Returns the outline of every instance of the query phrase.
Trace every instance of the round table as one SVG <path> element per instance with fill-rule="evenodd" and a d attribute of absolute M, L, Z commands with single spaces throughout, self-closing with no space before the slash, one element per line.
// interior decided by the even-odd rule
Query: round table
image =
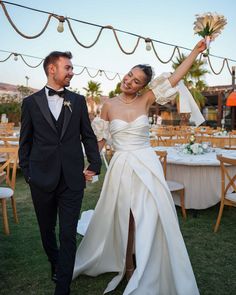
<path fill-rule="evenodd" d="M 221 154 L 227 157 L 236 158 L 236 151 L 234 150 L 215 149 L 210 152 L 198 155 L 184 154 L 180 148 L 172 147 L 161 147 L 155 147 L 154 150 L 167 150 L 167 180 L 174 180 L 183 183 L 185 187 L 185 209 L 205 209 L 215 205 L 220 201 L 221 185 L 220 164 L 216 157 L 217 154 Z M 174 198 L 176 204 L 179 205 L 178 194 Z M 236 173 L 236 167 L 231 167 L 232 173 Z"/>

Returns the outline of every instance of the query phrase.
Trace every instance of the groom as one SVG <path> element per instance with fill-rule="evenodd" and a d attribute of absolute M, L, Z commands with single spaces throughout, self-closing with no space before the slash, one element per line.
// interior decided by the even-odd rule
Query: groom
<path fill-rule="evenodd" d="M 70 52 L 53 51 L 45 58 L 43 66 L 47 77 L 47 85 L 40 91 L 24 99 L 22 105 L 22 111 L 19 156 L 19 163 L 25 178 L 29 185 L 41 235 L 42 243 L 51 265 L 52 280 L 56 282 L 55 295 L 70 295 L 70 285 L 73 271 L 76 248 L 76 229 L 86 180 L 91 180 L 92 176 L 100 172 L 101 161 L 96 138 L 91 127 L 84 97 L 64 88 L 70 85 L 73 74 L 73 67 L 71 61 L 72 56 Z M 60 247 L 58 248 L 56 239 L 55 228 L 57 221 L 57 214 L 59 221 L 59 235 Z M 82 143 L 89 163 L 88 168 L 84 172 L 84 157 Z"/>

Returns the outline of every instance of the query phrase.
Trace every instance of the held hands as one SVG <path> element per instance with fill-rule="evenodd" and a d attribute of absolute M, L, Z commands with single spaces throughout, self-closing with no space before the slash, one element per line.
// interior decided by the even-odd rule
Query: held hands
<path fill-rule="evenodd" d="M 84 169 L 84 173 L 83 171 L 85 178 L 85 180 L 88 181 L 92 181 L 93 180 L 93 176 L 94 176 L 97 174 L 93 171 L 91 171 L 86 169 L 85 171 Z"/>

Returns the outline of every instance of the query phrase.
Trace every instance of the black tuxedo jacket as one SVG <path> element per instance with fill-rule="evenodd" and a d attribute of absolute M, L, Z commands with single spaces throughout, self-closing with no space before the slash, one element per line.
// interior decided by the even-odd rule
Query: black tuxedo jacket
<path fill-rule="evenodd" d="M 26 179 L 43 190 L 48 191 L 53 191 L 56 187 L 59 181 L 62 170 L 67 184 L 71 190 L 79 190 L 85 188 L 85 181 L 83 173 L 84 165 L 84 156 L 82 148 L 83 143 L 88 162 L 90 163 L 88 169 L 100 173 L 101 161 L 96 138 L 90 124 L 85 98 L 66 89 L 65 92 L 65 100 L 70 101 L 71 107 L 65 106 L 64 121 L 60 136 L 59 136 L 51 115 L 44 87 L 42 90 L 24 99 L 22 105 L 20 140 L 19 155 L 19 164 Z"/>

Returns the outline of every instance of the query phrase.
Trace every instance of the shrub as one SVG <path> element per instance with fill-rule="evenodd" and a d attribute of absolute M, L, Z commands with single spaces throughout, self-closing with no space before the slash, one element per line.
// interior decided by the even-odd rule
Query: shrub
<path fill-rule="evenodd" d="M 4 112 L 7 115 L 9 123 L 10 122 L 14 122 L 16 127 L 17 126 L 18 126 L 20 121 L 21 111 L 21 104 L 18 102 L 12 102 L 8 103 L 1 103 L 0 106 L 0 117 Z"/>

